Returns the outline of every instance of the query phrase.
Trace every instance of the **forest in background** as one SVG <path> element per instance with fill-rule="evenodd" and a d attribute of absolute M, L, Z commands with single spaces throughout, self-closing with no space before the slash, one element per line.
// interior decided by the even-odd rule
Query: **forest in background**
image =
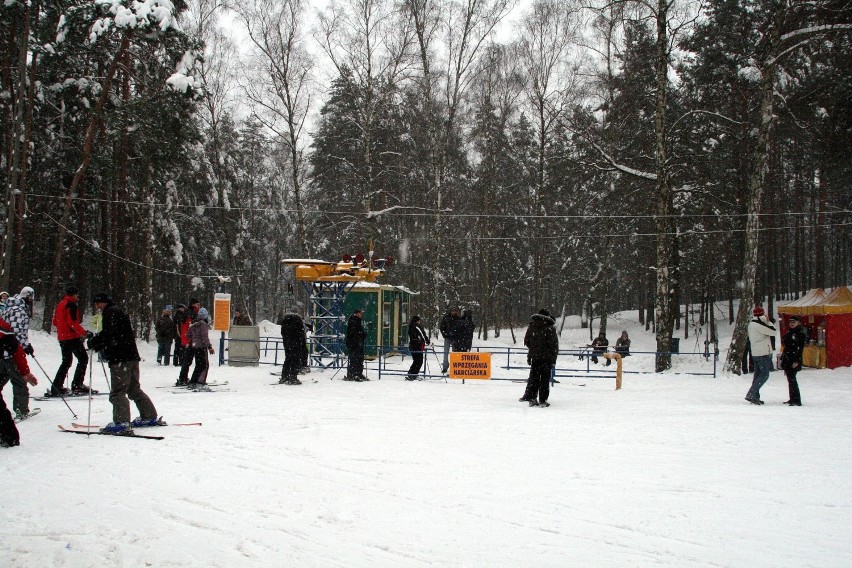
<path fill-rule="evenodd" d="M 606 329 L 606 313 L 633 308 L 657 335 L 658 371 L 667 368 L 671 337 L 697 319 L 704 322 L 711 304 L 724 302 L 736 327 L 728 369 L 736 372 L 750 305 L 795 297 L 808 289 L 850 284 L 852 132 L 852 4 L 847 0 L 539 0 L 518 5 L 512 0 L 340 0 L 320 8 L 301 0 L 141 0 L 9 1 L 0 4 L 0 166 L 5 188 L 1 286 L 14 293 L 24 284 L 35 287 L 49 315 L 67 285 L 77 285 L 84 301 L 105 288 L 126 306 L 146 339 L 162 306 L 197 296 L 211 304 L 221 276 L 231 278 L 225 287 L 254 319 L 272 319 L 305 301 L 281 258 L 339 259 L 342 254 L 366 253 L 372 239 L 377 256 L 396 259 L 385 280 L 420 292 L 413 307 L 434 327 L 448 304 L 473 308 L 482 340 L 505 327 L 523 325 L 539 307 L 592 319 L 595 330 Z M 510 14 L 510 29 L 495 33 Z"/>

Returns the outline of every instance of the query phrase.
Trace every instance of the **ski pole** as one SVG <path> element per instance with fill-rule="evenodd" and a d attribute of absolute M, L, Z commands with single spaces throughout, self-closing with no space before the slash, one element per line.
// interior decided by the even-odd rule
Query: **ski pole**
<path fill-rule="evenodd" d="M 348 367 L 349 357 L 347 356 L 343 366 L 339 367 L 332 376 L 330 380 L 334 380 L 334 379 L 337 375 L 344 367 Z"/>
<path fill-rule="evenodd" d="M 52 382 L 49 376 L 34 355 L 30 355 L 44 374 L 49 384 L 51 384 L 51 390 L 52 388 Z M 78 417 L 71 408 L 67 401 L 59 390 L 59 395 L 70 411 L 75 419 L 79 418 Z"/>
<path fill-rule="evenodd" d="M 89 352 L 89 385 L 88 408 L 88 412 L 87 423 L 91 425 L 91 417 L 92 397 L 93 399 L 92 392 L 93 366 L 92 355 L 94 351 L 90 349 Z"/>
<path fill-rule="evenodd" d="M 111 392 L 111 386 L 109 378 L 103 360 L 100 360 L 100 362 L 109 391 Z"/>

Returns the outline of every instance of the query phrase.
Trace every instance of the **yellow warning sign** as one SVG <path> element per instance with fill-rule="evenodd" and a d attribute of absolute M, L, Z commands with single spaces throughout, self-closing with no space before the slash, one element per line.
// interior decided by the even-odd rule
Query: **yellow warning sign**
<path fill-rule="evenodd" d="M 491 353 L 483 352 L 454 352 L 450 354 L 450 361 L 449 378 L 454 379 L 472 379 L 489 380 L 491 377 Z"/>
<path fill-rule="evenodd" d="M 228 331 L 230 328 L 230 315 L 231 295 L 224 293 L 216 293 L 214 297 L 213 331 Z"/>

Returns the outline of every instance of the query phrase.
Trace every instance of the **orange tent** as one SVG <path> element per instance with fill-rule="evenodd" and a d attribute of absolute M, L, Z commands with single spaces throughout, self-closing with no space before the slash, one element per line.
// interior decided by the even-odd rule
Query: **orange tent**
<path fill-rule="evenodd" d="M 793 315 L 799 316 L 802 324 L 807 330 L 809 341 L 825 347 L 825 366 L 829 368 L 852 366 L 852 291 L 846 286 L 833 289 L 828 293 L 821 289 L 813 289 L 800 299 L 778 308 L 782 326 L 781 332 L 785 333 L 788 327 L 789 317 Z"/>

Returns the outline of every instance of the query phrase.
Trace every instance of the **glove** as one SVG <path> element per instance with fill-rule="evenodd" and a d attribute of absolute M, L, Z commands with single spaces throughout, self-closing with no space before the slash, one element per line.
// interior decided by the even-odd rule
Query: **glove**
<path fill-rule="evenodd" d="M 92 339 L 94 336 L 93 332 L 91 331 L 87 331 L 86 334 L 86 339 Z"/>
<path fill-rule="evenodd" d="M 32 356 L 34 356 L 34 350 L 31 344 L 23 348 L 25 354 Z"/>
<path fill-rule="evenodd" d="M 88 349 L 94 350 L 94 351 L 98 352 L 102 351 L 105 347 L 105 342 L 103 337 L 97 335 L 88 339 Z"/>

